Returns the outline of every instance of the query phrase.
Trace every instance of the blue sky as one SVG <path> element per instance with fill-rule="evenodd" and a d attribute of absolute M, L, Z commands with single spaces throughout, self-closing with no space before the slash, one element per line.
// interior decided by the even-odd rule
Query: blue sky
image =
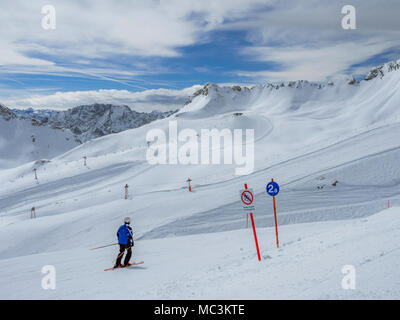
<path fill-rule="evenodd" d="M 104 101 L 128 104 L 139 109 L 154 108 L 174 108 L 196 89 L 207 82 L 250 84 L 304 79 L 320 82 L 342 79 L 351 75 L 360 76 L 373 66 L 400 58 L 400 24 L 397 15 L 400 5 L 397 0 L 358 0 L 352 2 L 356 10 L 357 30 L 344 30 L 341 25 L 343 1 L 310 0 L 306 1 L 246 0 L 193 1 L 189 0 L 127 1 L 40 1 L 5 0 L 2 4 L 2 15 L 0 33 L 0 102 L 13 107 L 66 108 L 79 104 Z M 55 30 L 44 30 L 41 20 L 47 16 L 41 12 L 43 6 L 50 3 L 55 8 Z"/>

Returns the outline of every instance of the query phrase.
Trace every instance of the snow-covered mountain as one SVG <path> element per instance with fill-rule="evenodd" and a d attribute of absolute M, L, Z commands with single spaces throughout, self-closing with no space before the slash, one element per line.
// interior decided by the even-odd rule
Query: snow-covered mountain
<path fill-rule="evenodd" d="M 140 127 L 94 139 L 56 157 L 39 168 L 40 184 L 36 184 L 31 174 L 32 164 L 28 163 L 12 170 L 0 170 L 0 203 L 0 272 L 6 276 L 0 281 L 0 297 L 57 299 L 74 298 L 212 298 L 219 299 L 242 298 L 398 298 L 400 294 L 400 275 L 399 208 L 391 208 L 400 205 L 400 69 L 398 60 L 372 70 L 365 80 L 351 84 L 347 82 L 323 85 L 301 81 L 245 87 L 208 84 L 194 94 L 184 107 L 171 117 L 152 122 Z M 202 129 L 254 129 L 254 171 L 246 176 L 235 175 L 236 164 L 192 165 L 178 164 L 152 165 L 145 159 L 148 148 L 146 136 L 151 129 L 165 132 L 168 138 L 171 120 L 177 121 L 178 130 L 190 128 L 200 134 Z M 111 266 L 117 255 L 115 246 L 92 252 L 88 249 L 115 242 L 115 233 L 125 216 L 131 216 L 135 240 L 133 260 L 145 260 L 144 266 L 137 269 L 117 270 L 106 273 L 102 270 Z M 245 183 L 254 190 L 254 217 L 257 228 L 262 261 L 258 262 L 251 229 L 246 229 L 246 214 L 243 210 L 239 194 Z M 282 188 L 276 198 L 280 248 L 276 248 L 272 199 L 266 192 L 265 187 L 272 177 Z M 40 267 L 53 264 L 57 270 L 57 290 L 43 290 L 40 286 Z M 357 290 L 342 290 L 343 266 L 352 265 L 357 271 Z M 28 219 L 31 206 L 36 206 L 37 219 Z M 192 179 L 192 192 L 187 191 L 187 177 Z M 215 147 L 223 155 L 227 148 L 222 144 Z M 129 198 L 124 197 L 126 183 L 129 187 Z M 87 155 L 87 166 L 82 161 L 82 155 Z M 12 277 L 16 270 L 19 278 Z"/>
<path fill-rule="evenodd" d="M 29 119 L 18 116 L 5 106 L 0 104 L 0 168 L 5 168 L 14 167 L 28 162 L 45 158 L 51 158 L 58 155 L 79 145 L 80 143 L 72 133 L 68 130 L 51 128 L 50 126 L 43 125 L 34 119 Z"/>
<path fill-rule="evenodd" d="M 83 105 L 75 107 L 66 111 L 36 110 L 18 110 L 17 112 L 25 116 L 28 116 L 38 120 L 42 124 L 47 124 L 57 128 L 64 128 L 69 129 L 83 142 L 109 134 L 113 133 L 117 133 L 125 130 L 139 127 L 156 120 L 166 118 L 176 111 L 159 112 L 161 111 L 153 111 L 149 113 L 141 112 L 137 112 L 124 105 L 100 104 L 96 103 L 91 105 Z"/>

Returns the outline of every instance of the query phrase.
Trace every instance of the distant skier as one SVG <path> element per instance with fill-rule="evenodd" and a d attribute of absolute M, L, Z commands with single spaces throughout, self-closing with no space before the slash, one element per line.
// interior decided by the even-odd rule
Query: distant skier
<path fill-rule="evenodd" d="M 124 267 L 129 265 L 129 261 L 131 257 L 132 253 L 131 247 L 134 245 L 133 238 L 132 229 L 130 226 L 130 219 L 131 218 L 127 217 L 124 220 L 124 225 L 120 226 L 117 233 L 118 241 L 118 242 L 120 246 L 120 252 L 117 258 L 114 268 L 116 268 L 121 267 L 121 261 L 124 254 L 124 251 L 127 250 L 127 252 L 122 267 Z"/>

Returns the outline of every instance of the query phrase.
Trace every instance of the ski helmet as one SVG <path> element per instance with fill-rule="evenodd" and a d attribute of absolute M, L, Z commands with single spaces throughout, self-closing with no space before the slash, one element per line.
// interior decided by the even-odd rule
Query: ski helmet
<path fill-rule="evenodd" d="M 130 224 L 130 218 L 129 217 L 125 217 L 124 219 L 124 223 L 126 224 Z"/>

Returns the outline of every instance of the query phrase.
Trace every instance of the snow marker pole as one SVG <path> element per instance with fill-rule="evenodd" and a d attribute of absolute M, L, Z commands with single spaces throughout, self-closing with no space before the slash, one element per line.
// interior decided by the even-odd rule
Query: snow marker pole
<path fill-rule="evenodd" d="M 273 197 L 274 213 L 275 224 L 276 238 L 277 248 L 279 248 L 279 242 L 278 233 L 277 218 L 276 209 L 275 196 Z"/>
<path fill-rule="evenodd" d="M 115 243 L 107 245 L 94 248 L 92 248 L 89 250 L 94 250 L 107 247 L 115 245 L 119 244 L 118 243 Z"/>
<path fill-rule="evenodd" d="M 276 236 L 276 240 L 277 248 L 279 248 L 279 242 L 278 233 L 277 218 L 276 207 L 275 196 L 273 196 L 273 200 L 274 214 L 275 226 Z M 275 180 L 271 179 L 272 182 Z"/>

